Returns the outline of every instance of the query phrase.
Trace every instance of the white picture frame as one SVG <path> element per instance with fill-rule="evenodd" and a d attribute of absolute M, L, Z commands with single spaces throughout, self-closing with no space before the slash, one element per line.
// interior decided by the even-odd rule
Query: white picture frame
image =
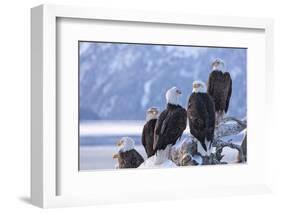
<path fill-rule="evenodd" d="M 257 168 L 258 160 L 254 153 L 260 153 L 260 148 L 250 145 L 249 149 L 253 157 L 246 166 L 224 166 L 222 170 L 217 167 L 212 167 L 173 169 L 173 176 L 169 169 L 161 170 L 157 169 L 137 171 L 118 171 L 114 177 L 107 171 L 100 171 L 93 174 L 82 173 L 79 178 L 76 174 L 71 177 L 71 173 L 66 172 L 67 178 L 61 178 L 61 173 L 64 169 L 65 164 L 59 162 L 62 146 L 58 146 L 57 142 L 59 133 L 57 129 L 59 96 L 57 94 L 60 83 L 57 77 L 58 62 L 57 58 L 58 40 L 58 23 L 60 19 L 77 20 L 93 20 L 118 22 L 122 27 L 122 23 L 149 24 L 171 28 L 178 26 L 191 26 L 215 30 L 216 29 L 229 32 L 247 31 L 261 33 L 257 37 L 260 48 L 258 67 L 251 65 L 250 70 L 257 67 L 257 74 L 249 72 L 249 82 L 248 89 L 251 95 L 254 91 L 256 86 L 253 82 L 261 82 L 262 86 L 259 86 L 258 91 L 262 94 L 260 107 L 254 106 L 258 103 L 254 97 L 248 100 L 249 121 L 249 138 L 254 137 L 251 132 L 251 128 L 257 132 L 261 129 L 261 125 L 255 124 L 255 113 L 265 114 L 264 107 L 270 108 L 261 119 L 270 124 L 272 118 L 274 101 L 270 93 L 273 88 L 273 21 L 269 19 L 264 19 L 233 17 L 224 17 L 178 14 L 155 13 L 143 11 L 128 11 L 67 6 L 42 5 L 31 9 L 31 54 L 32 60 L 31 65 L 31 91 L 32 100 L 31 107 L 31 199 L 32 203 L 43 208 L 64 206 L 87 205 L 103 203 L 128 202 L 137 202 L 147 200 L 181 199 L 191 197 L 205 196 L 262 193 L 271 191 L 272 166 L 270 154 L 271 142 L 274 138 L 268 125 L 265 126 L 264 137 L 267 141 L 264 145 L 266 152 L 264 153 L 262 165 Z M 79 185 L 79 182 L 86 182 L 100 180 L 111 181 L 113 177 L 122 182 L 122 187 L 114 188 L 114 184 L 108 184 L 115 189 L 110 193 L 102 187 L 95 186 L 95 193 L 86 193 L 94 189 L 87 185 Z M 197 181 L 193 186 L 182 184 L 174 185 L 169 183 L 163 191 L 159 184 L 164 184 L 168 177 L 172 180 L 188 178 L 199 181 L 201 176 L 204 176 L 209 173 L 211 185 L 207 183 L 200 185 Z M 154 180 L 155 185 L 151 193 L 146 194 L 140 189 L 147 190 L 146 185 L 138 183 L 139 187 L 131 187 L 132 182 L 130 178 L 139 178 L 140 174 L 144 177 L 148 177 Z M 247 179 L 238 178 L 237 182 L 229 181 L 216 182 L 219 173 L 224 174 L 233 174 L 237 172 L 244 174 L 252 173 Z M 64 156 L 68 156 L 71 161 L 77 160 L 70 151 L 64 150 Z M 60 188 L 65 183 L 66 193 L 61 193 Z M 159 176 L 163 177 L 162 181 L 155 182 Z M 250 56 L 250 61 L 254 62 L 254 56 Z M 138 179 L 147 182 L 148 178 Z M 78 148 L 74 146 L 68 150 L 73 150 Z M 126 193 L 131 196 L 122 197 Z M 256 180 L 250 179 L 256 175 Z M 254 138 L 258 141 L 263 142 L 258 138 Z M 130 184 L 124 186 L 126 182 Z M 73 191 L 80 193 L 70 193 Z"/>

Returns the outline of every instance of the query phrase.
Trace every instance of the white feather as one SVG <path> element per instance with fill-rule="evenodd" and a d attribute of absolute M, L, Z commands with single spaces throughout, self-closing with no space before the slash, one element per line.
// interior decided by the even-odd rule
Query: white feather
<path fill-rule="evenodd" d="M 211 142 L 212 141 L 209 141 L 205 140 L 205 144 L 207 148 L 207 151 L 205 151 L 205 150 L 199 141 L 197 141 L 197 152 L 201 154 L 203 156 L 210 156 L 214 151 L 212 146 L 210 146 Z"/>
<path fill-rule="evenodd" d="M 224 71 L 225 69 L 225 64 L 223 60 L 219 58 L 217 58 L 217 60 L 216 58 L 212 64 L 212 70 L 217 70 Z"/>
<path fill-rule="evenodd" d="M 159 113 L 159 112 L 158 108 L 154 107 L 151 107 L 147 110 L 146 115 L 146 120 L 147 122 L 153 119 L 158 119 Z"/>
<path fill-rule="evenodd" d="M 170 143 L 164 150 L 157 150 L 156 155 L 155 153 L 156 158 L 155 159 L 155 163 L 156 165 L 160 165 L 161 164 L 167 160 L 168 160 L 170 153 L 171 147 Z"/>
<path fill-rule="evenodd" d="M 129 151 L 135 148 L 134 147 L 135 142 L 132 138 L 128 137 L 123 137 L 123 139 L 122 137 L 120 141 L 121 143 L 121 147 L 120 145 L 119 151 L 124 152 Z"/>
<path fill-rule="evenodd" d="M 193 82 L 193 88 L 192 92 L 197 93 L 206 93 L 207 91 L 206 84 L 203 82 L 199 80 L 197 80 Z M 197 87 L 194 87 L 194 85 L 197 85 Z"/>
<path fill-rule="evenodd" d="M 173 87 L 167 91 L 166 94 L 166 99 L 167 103 L 169 103 L 175 105 L 179 105 L 179 94 L 176 92 L 178 91 L 177 87 Z"/>

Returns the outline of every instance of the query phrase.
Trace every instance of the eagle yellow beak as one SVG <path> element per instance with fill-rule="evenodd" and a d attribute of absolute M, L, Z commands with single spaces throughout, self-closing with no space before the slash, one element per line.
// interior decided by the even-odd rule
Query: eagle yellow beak
<path fill-rule="evenodd" d="M 123 145 L 122 144 L 122 141 L 118 140 L 120 141 L 117 141 L 116 145 L 119 146 Z"/>
<path fill-rule="evenodd" d="M 112 157 L 113 159 L 117 159 L 118 158 L 118 154 L 114 154 Z"/>
<path fill-rule="evenodd" d="M 199 88 L 199 84 L 193 84 L 193 88 Z"/>

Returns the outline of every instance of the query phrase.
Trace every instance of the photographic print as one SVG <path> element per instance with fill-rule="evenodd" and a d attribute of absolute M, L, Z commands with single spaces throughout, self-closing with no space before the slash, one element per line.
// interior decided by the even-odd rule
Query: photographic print
<path fill-rule="evenodd" d="M 247 49 L 234 47 L 216 47 L 158 44 L 146 44 L 107 42 L 79 41 L 79 98 L 79 170 L 107 170 L 137 168 L 166 168 L 186 166 L 196 166 L 247 163 Z"/>

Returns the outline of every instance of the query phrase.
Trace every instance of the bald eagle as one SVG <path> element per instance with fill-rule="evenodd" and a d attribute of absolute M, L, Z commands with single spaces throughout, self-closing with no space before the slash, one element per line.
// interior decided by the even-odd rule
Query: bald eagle
<path fill-rule="evenodd" d="M 214 103 L 212 99 L 206 92 L 206 87 L 204 82 L 198 81 L 193 81 L 193 90 L 191 95 L 188 101 L 187 111 L 189 123 L 190 132 L 199 142 L 197 142 L 197 152 L 204 156 L 211 154 L 211 143 L 213 142 L 215 125 L 215 108 Z"/>
<path fill-rule="evenodd" d="M 144 161 L 143 157 L 134 149 L 134 145 L 135 143 L 133 139 L 129 137 L 122 137 L 117 143 L 117 147 L 118 145 L 119 149 L 118 153 L 113 155 L 113 159 L 117 159 L 118 160 L 118 164 L 116 168 L 136 168 L 140 166 Z"/>
<path fill-rule="evenodd" d="M 155 152 L 158 157 L 157 158 L 156 164 L 160 164 L 169 158 L 169 155 L 172 144 L 173 145 L 180 139 L 183 133 L 186 128 L 187 120 L 187 113 L 185 109 L 179 105 L 179 96 L 181 95 L 181 91 L 175 87 L 173 87 L 166 92 L 166 99 L 167 105 L 165 110 L 160 114 L 155 126 L 154 135 L 154 139 L 153 148 Z"/>
<path fill-rule="evenodd" d="M 154 131 L 157 119 L 159 114 L 159 110 L 155 107 L 151 107 L 147 110 L 146 115 L 146 123 L 143 128 L 142 137 L 142 143 L 144 147 L 148 158 L 154 155 L 155 153 L 153 149 Z"/>
<path fill-rule="evenodd" d="M 232 92 L 232 80 L 229 72 L 223 72 L 224 68 L 224 62 L 220 59 L 216 59 L 212 64 L 212 70 L 213 70 L 209 75 L 208 81 L 207 92 L 213 99 L 215 104 L 216 119 L 216 123 L 219 124 L 219 123 L 223 118 L 225 113 L 227 113 Z"/>

